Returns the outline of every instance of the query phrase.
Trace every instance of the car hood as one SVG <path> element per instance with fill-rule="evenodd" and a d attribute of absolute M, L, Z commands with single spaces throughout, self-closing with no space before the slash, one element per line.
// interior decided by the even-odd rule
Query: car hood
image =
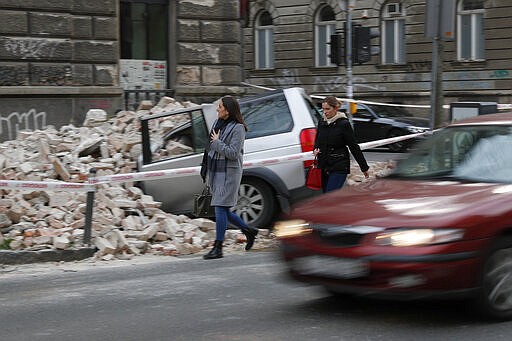
<path fill-rule="evenodd" d="M 419 127 L 426 127 L 428 128 L 430 123 L 428 119 L 417 117 L 397 117 L 392 119 L 394 120 L 394 121 L 414 126 Z"/>
<path fill-rule="evenodd" d="M 465 183 L 450 181 L 417 181 L 386 179 L 379 179 L 357 186 L 346 186 L 342 189 L 319 196 L 294 207 L 291 213 L 292 218 L 300 218 L 317 223 L 387 227 L 404 227 L 419 226 L 423 227 L 464 226 L 470 226 L 483 217 L 490 218 L 505 214 L 512 215 L 512 185 L 481 183 Z"/>

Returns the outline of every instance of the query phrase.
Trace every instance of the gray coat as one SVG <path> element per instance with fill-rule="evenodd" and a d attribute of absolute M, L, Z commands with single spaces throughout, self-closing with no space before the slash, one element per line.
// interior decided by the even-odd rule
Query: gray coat
<path fill-rule="evenodd" d="M 227 162 L 226 167 L 226 174 L 223 186 L 219 186 L 215 180 L 215 173 L 211 174 L 210 171 L 207 175 L 212 194 L 211 206 L 221 206 L 232 207 L 237 204 L 238 196 L 238 192 L 242 176 L 243 154 L 243 149 L 245 137 L 245 128 L 241 123 L 232 122 L 224 129 L 227 133 L 224 137 L 221 131 L 221 136 L 210 144 L 210 150 L 216 152 L 225 158 Z M 228 126 L 232 124 L 236 125 L 233 128 Z"/>

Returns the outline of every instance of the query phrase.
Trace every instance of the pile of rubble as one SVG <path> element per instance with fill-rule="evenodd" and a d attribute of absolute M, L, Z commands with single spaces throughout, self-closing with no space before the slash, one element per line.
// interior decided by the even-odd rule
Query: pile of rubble
<path fill-rule="evenodd" d="M 139 116 L 181 108 L 192 104 L 175 102 L 172 98 L 164 97 L 155 108 L 144 102 L 137 111 L 122 111 L 109 121 L 103 111 L 90 110 L 82 127 L 67 125 L 57 129 L 50 127 L 42 130 L 19 133 L 16 140 L 0 143 L 0 180 L 86 182 L 91 167 L 97 170 L 97 176 L 135 172 L 137 159 L 141 152 L 139 125 Z M 128 258 L 138 254 L 153 253 L 168 255 L 182 255 L 200 252 L 211 244 L 215 237 L 215 223 L 207 219 L 193 219 L 187 216 L 167 213 L 160 209 L 160 204 L 144 193 L 132 183 L 98 185 L 95 194 L 92 229 L 92 243 L 99 249 L 95 256 L 101 259 Z M 4 189 L 0 191 L 0 249 L 21 250 L 70 249 L 83 246 L 86 204 L 86 192 L 81 192 Z M 242 250 L 245 237 L 239 231 L 227 230 L 225 246 Z M 264 248 L 274 245 L 274 240 L 268 230 L 261 230 L 254 248 Z M 372 176 L 379 176 L 388 171 L 387 163 L 374 163 L 372 167 Z M 159 132 L 166 132 L 180 122 L 168 120 L 157 122 Z M 355 169 L 348 181 L 351 186 L 363 180 Z"/>

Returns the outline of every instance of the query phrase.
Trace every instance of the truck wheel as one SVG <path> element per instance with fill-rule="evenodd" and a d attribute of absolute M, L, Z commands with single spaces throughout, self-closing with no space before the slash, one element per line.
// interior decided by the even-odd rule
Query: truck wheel
<path fill-rule="evenodd" d="M 268 228 L 268 226 L 274 217 L 276 204 L 275 199 L 269 186 L 262 180 L 250 178 L 244 179 L 243 177 L 239 190 L 239 196 L 237 204 L 233 210 L 236 213 L 251 227 L 260 228 Z"/>
<path fill-rule="evenodd" d="M 479 310 L 487 317 L 498 320 L 508 320 L 512 318 L 512 238 L 508 237 L 499 240 L 493 245 L 483 268 L 481 280 L 481 285 L 477 303 Z"/>

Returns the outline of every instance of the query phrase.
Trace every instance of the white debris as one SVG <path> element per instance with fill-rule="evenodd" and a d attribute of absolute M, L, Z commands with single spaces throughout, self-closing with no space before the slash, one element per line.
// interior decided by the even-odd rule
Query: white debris
<path fill-rule="evenodd" d="M 138 117 L 150 113 L 157 113 L 195 105 L 191 103 L 180 103 L 169 97 L 165 97 L 152 109 L 149 103 L 142 103 L 138 111 L 121 111 L 108 121 L 104 110 L 92 109 L 87 113 L 82 127 L 67 125 L 57 130 L 53 126 L 31 132 L 21 131 L 16 140 L 0 143 L 0 180 L 87 182 L 90 168 L 96 168 L 97 176 L 136 172 L 136 161 L 141 151 L 141 140 Z M 135 255 L 150 253 L 172 256 L 196 253 L 211 245 L 215 237 L 215 223 L 207 219 L 195 219 L 162 211 L 158 202 L 131 183 L 98 185 L 95 194 L 92 222 L 91 242 L 98 250 L 95 259 L 101 260 L 118 259 L 129 259 Z M 79 192 L 37 191 L 20 191 L 13 189 L 0 189 L 0 247 L 15 250 L 67 249 L 83 246 L 87 194 Z M 244 236 L 238 231 L 228 231 L 225 243 L 226 247 L 243 249 Z M 189 152 L 190 148 L 178 142 L 172 141 L 160 152 L 162 156 L 178 153 Z M 180 124 L 183 118 L 177 117 L 174 121 L 169 119 L 153 122 L 161 134 Z M 260 233 L 255 248 L 269 246 L 274 241 L 268 233 Z"/>

